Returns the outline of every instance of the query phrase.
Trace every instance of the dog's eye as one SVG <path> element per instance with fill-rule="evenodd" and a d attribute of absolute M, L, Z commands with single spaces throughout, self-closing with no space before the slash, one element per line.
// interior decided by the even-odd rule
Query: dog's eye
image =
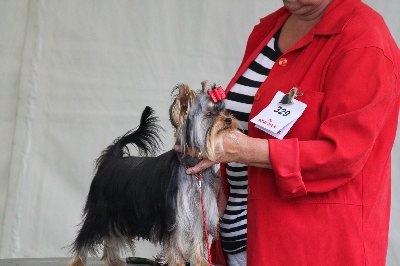
<path fill-rule="evenodd" d="M 211 113 L 210 111 L 206 113 L 207 118 L 208 117 L 211 117 L 212 115 L 212 111 Z"/>

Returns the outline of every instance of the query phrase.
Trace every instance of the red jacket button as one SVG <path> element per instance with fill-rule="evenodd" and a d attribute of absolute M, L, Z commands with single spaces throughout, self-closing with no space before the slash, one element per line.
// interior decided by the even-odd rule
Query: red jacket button
<path fill-rule="evenodd" d="M 287 65 L 288 60 L 285 58 L 280 58 L 278 62 L 279 66 L 283 66 L 282 67 Z"/>
<path fill-rule="evenodd" d="M 259 100 L 260 96 L 260 94 L 261 93 L 257 92 L 254 97 L 254 100 Z"/>

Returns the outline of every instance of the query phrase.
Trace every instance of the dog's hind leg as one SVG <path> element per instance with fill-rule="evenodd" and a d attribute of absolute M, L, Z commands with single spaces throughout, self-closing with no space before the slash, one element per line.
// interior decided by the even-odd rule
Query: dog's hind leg
<path fill-rule="evenodd" d="M 86 260 L 87 259 L 83 260 L 77 256 L 75 256 L 68 262 L 68 266 L 85 266 L 86 264 Z"/>
<path fill-rule="evenodd" d="M 68 262 L 68 266 L 85 266 L 86 264 L 86 262 L 87 254 L 83 252 L 77 251 L 70 261 Z"/>
<path fill-rule="evenodd" d="M 123 245 L 123 241 L 120 239 L 114 236 L 107 236 L 104 241 L 104 245 L 103 256 L 101 260 L 103 260 L 106 266 L 125 266 L 125 262 L 120 258 L 120 250 Z"/>
<path fill-rule="evenodd" d="M 85 266 L 87 261 L 87 256 L 90 251 L 90 247 L 89 249 L 85 244 L 83 244 L 80 237 L 78 237 L 74 244 L 74 246 L 72 249 L 72 251 L 74 254 L 70 261 L 68 262 L 68 266 Z"/>
<path fill-rule="evenodd" d="M 135 242 L 134 240 L 127 237 L 126 236 L 125 241 L 126 245 L 129 249 L 131 251 L 132 255 L 135 255 L 136 251 Z"/>

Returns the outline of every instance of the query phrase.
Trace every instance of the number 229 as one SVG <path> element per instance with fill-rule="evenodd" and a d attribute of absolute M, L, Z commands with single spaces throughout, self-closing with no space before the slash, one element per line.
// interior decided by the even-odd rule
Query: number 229
<path fill-rule="evenodd" d="M 290 111 L 289 111 L 284 108 L 280 106 L 277 106 L 279 107 L 275 110 L 273 111 L 276 112 L 280 115 L 284 116 L 288 116 L 290 113 Z"/>

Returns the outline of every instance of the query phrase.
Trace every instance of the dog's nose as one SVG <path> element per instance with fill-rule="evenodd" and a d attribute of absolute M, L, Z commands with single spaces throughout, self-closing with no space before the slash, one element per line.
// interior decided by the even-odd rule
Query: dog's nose
<path fill-rule="evenodd" d="M 232 121 L 232 119 L 230 118 L 225 118 L 224 122 L 228 125 L 231 125 Z"/>

